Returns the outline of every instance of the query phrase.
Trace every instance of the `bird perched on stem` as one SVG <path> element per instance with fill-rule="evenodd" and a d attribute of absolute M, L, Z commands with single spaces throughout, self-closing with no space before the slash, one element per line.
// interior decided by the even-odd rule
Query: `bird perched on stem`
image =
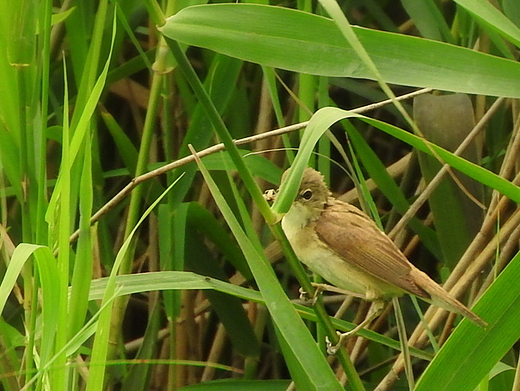
<path fill-rule="evenodd" d="M 306 168 L 303 175 L 296 198 L 286 215 L 282 219 L 282 228 L 299 259 L 313 271 L 335 286 L 346 292 L 374 303 L 370 312 L 365 320 L 351 331 L 342 335 L 340 342 L 346 337 L 355 333 L 366 326 L 381 313 L 386 302 L 405 293 L 412 294 L 440 307 L 464 316 L 479 326 L 484 327 L 488 324 L 447 292 L 427 275 L 412 265 L 390 238 L 363 212 L 354 206 L 334 198 L 326 185 L 322 174 L 311 168 Z M 282 184 L 287 176 L 287 170 L 282 177 Z"/>

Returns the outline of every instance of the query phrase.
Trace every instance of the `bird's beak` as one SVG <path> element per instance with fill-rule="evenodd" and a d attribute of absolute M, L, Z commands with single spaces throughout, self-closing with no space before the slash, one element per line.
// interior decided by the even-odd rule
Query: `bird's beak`
<path fill-rule="evenodd" d="M 271 204 L 274 202 L 279 191 L 279 189 L 270 189 L 265 191 L 263 195 L 267 202 Z M 285 214 L 286 213 L 276 213 L 275 212 L 273 221 L 269 222 L 272 226 L 280 222 Z"/>
<path fill-rule="evenodd" d="M 265 191 L 263 195 L 267 202 L 270 203 L 274 202 L 279 191 L 279 189 L 269 189 Z"/>

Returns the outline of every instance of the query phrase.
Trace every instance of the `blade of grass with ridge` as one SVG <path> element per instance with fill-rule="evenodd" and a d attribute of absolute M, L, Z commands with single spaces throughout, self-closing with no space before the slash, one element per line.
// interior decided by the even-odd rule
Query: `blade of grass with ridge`
<path fill-rule="evenodd" d="M 113 301 L 115 297 L 114 293 L 116 289 L 115 278 L 130 246 L 133 236 L 141 224 L 161 200 L 171 189 L 178 181 L 175 181 L 157 198 L 143 214 L 123 244 L 116 257 L 103 297 L 102 304 L 102 308 L 96 330 L 96 334 L 93 345 L 91 361 L 96 364 L 91 367 L 89 375 L 89 380 L 86 391 L 99 391 L 103 390 L 104 385 L 105 365 L 101 364 L 106 363 L 109 341 L 108 342 L 109 332 L 108 332 L 111 322 Z"/>
<path fill-rule="evenodd" d="M 267 66 L 316 75 L 374 79 L 374 75 L 359 58 L 332 20 L 305 12 L 285 8 L 254 4 L 214 4 L 188 7 L 168 19 L 165 25 L 160 28 L 161 32 L 171 38 L 186 44 L 207 48 L 233 57 Z M 520 67 L 517 62 L 437 41 L 357 27 L 353 29 L 386 83 L 422 87 L 430 87 L 442 90 L 496 96 L 520 97 L 520 86 L 516 82 Z"/>
<path fill-rule="evenodd" d="M 415 391 L 422 391 L 431 390 L 432 384 L 438 389 L 446 391 L 469 391 L 474 390 L 482 379 L 487 376 L 495 365 L 520 338 L 520 329 L 517 324 L 520 317 L 520 286 L 517 279 L 520 274 L 520 252 L 511 261 L 474 307 L 475 312 L 484 314 L 489 326 L 485 329 L 477 327 L 465 319 L 460 324 L 442 347 L 439 352 L 418 381 Z"/>
<path fill-rule="evenodd" d="M 325 131 L 335 123 L 343 119 L 356 118 L 368 123 L 392 136 L 397 138 L 426 153 L 431 153 L 430 148 L 434 150 L 443 161 L 467 175 L 496 190 L 520 204 L 520 187 L 486 169 L 457 156 L 441 148 L 399 128 L 381 121 L 351 112 L 331 107 L 319 109 L 312 117 L 303 136 L 300 149 L 295 159 L 293 167 L 278 195 L 272 207 L 273 212 L 281 219 L 282 215 L 288 211 L 295 197 L 301 176 L 310 158 L 314 146 Z"/>
<path fill-rule="evenodd" d="M 248 236 L 244 232 L 212 178 L 198 158 L 197 162 L 215 201 L 242 249 L 268 308 L 280 334 L 293 352 L 293 357 L 298 361 L 298 365 L 305 370 L 309 379 L 293 379 L 297 383 L 310 384 L 315 390 L 338 390 L 342 389 L 331 369 L 309 332 L 289 301 L 280 285 L 263 252 L 258 251 L 258 245 L 253 244 Z"/>

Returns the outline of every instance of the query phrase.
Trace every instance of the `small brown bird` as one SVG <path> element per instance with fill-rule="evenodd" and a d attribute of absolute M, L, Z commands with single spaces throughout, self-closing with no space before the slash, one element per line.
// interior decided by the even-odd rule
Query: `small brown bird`
<path fill-rule="evenodd" d="M 380 314 L 386 301 L 407 293 L 412 294 L 440 307 L 464 316 L 481 327 L 485 327 L 487 323 L 448 293 L 428 276 L 411 264 L 390 238 L 364 213 L 354 206 L 333 198 L 324 181 L 323 175 L 312 168 L 307 168 L 304 172 L 297 196 L 289 211 L 282 219 L 282 227 L 298 258 L 314 272 L 320 275 L 329 282 L 342 289 L 376 304 L 365 320 L 347 335 L 351 335 L 368 324 Z M 287 170 L 282 178 L 282 184 L 287 175 Z"/>

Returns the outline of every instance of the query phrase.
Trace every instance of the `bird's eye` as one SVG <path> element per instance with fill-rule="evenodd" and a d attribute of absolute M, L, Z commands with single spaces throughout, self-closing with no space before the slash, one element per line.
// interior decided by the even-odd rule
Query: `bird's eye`
<path fill-rule="evenodd" d="M 301 195 L 302 198 L 306 200 L 310 200 L 311 199 L 313 194 L 312 190 L 308 189 L 304 191 Z"/>

